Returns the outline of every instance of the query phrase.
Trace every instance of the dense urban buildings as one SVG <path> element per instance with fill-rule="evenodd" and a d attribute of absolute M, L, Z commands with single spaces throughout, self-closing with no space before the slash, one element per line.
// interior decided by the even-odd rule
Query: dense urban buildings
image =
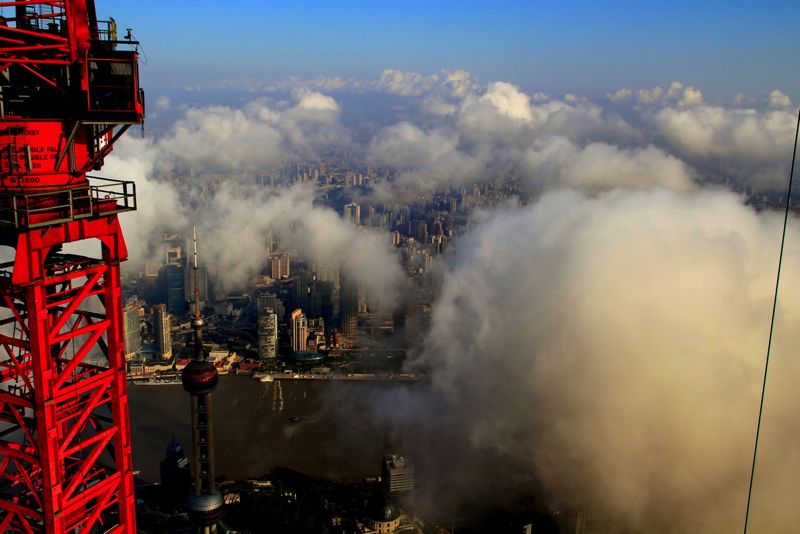
<path fill-rule="evenodd" d="M 467 221 L 473 208 L 492 206 L 520 196 L 521 190 L 514 179 L 441 189 L 422 196 L 370 202 L 367 190 L 393 178 L 393 170 L 362 166 L 337 154 L 330 154 L 318 162 L 298 160 L 260 173 L 251 181 L 244 177 L 216 175 L 190 168 L 186 176 L 177 174 L 169 178 L 184 196 L 199 207 L 211 202 L 221 183 L 240 183 L 242 193 L 254 185 L 278 192 L 300 182 L 314 186 L 320 201 L 358 228 L 358 232 L 378 232 L 393 246 L 400 264 L 413 283 L 404 292 L 401 305 L 393 311 L 375 308 L 375 297 L 362 285 L 352 267 L 334 261 L 312 262 L 297 253 L 291 240 L 297 238 L 278 226 L 263 233 L 263 264 L 249 267 L 247 284 L 233 286 L 226 282 L 227 273 L 219 269 L 213 256 L 198 268 L 200 302 L 208 314 L 208 339 L 227 349 L 236 358 L 283 361 L 280 356 L 310 349 L 335 358 L 377 348 L 383 343 L 400 347 L 423 334 L 440 280 L 430 272 L 438 257 L 450 251 L 449 244 Z M 133 337 L 129 346 L 138 348 L 127 353 L 135 368 L 156 369 L 146 361 L 151 355 L 168 360 L 186 358 L 185 345 L 178 340 L 187 334 L 188 301 L 194 298 L 194 278 L 192 269 L 187 269 L 187 237 L 174 232 L 152 237 L 162 247 L 137 275 L 126 277 L 125 293 L 144 302 L 140 312 L 141 348 Z M 166 313 L 172 318 L 172 341 L 163 322 Z M 302 310 L 306 332 L 301 334 L 303 321 L 286 310 Z M 165 304 L 163 312 L 151 306 Z"/>

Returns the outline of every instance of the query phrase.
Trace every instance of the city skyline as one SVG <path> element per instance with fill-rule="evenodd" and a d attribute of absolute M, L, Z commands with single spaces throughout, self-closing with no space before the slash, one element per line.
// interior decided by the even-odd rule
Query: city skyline
<path fill-rule="evenodd" d="M 125 138 L 107 161 L 108 172 L 136 180 L 141 202 L 138 214 L 122 217 L 134 264 L 157 252 L 153 239 L 198 223 L 222 292 L 255 291 L 253 284 L 271 284 L 289 312 L 302 307 L 310 326 L 324 300 L 339 335 L 329 341 L 348 353 L 347 337 L 361 340 L 381 333 L 390 312 L 392 328 L 411 331 L 401 370 L 426 369 L 433 394 L 376 395 L 369 420 L 412 426 L 419 431 L 404 453 L 428 478 L 427 492 L 452 495 L 453 507 L 480 497 L 502 506 L 501 493 L 474 486 L 501 471 L 532 476 L 550 497 L 635 531 L 738 530 L 747 483 L 763 355 L 780 228 L 780 213 L 792 151 L 798 83 L 783 67 L 797 46 L 793 4 L 704 4 L 511 6 L 470 3 L 458 9 L 452 4 L 364 7 L 242 5 L 211 21 L 211 12 L 197 8 L 181 20 L 181 3 L 127 17 L 132 27 L 145 14 L 156 25 L 134 28 L 149 59 L 142 82 L 151 83 L 148 134 L 144 139 Z M 793 291 L 800 286 L 800 247 L 788 240 L 775 342 L 778 377 L 768 395 L 766 443 L 755 483 L 754 526 L 779 531 L 798 521 L 786 490 L 798 469 L 792 390 L 800 372 L 790 353 L 800 330 Z M 338 301 L 308 278 L 322 263 L 336 266 L 341 282 L 351 275 L 358 285 L 339 285 Z M 265 251 L 291 251 L 291 270 L 274 261 L 265 269 Z M 279 320 L 278 343 L 287 357 L 293 329 Z M 415 412 L 397 423 L 395 411 L 407 405 Z M 228 327 L 248 305 L 229 313 L 222 302 Z M 171 37 L 169 47 L 163 37 L 145 41 L 150 29 Z M 185 21 L 172 35 L 161 24 Z M 790 218 L 789 235 L 799 232 L 797 217 Z M 491 469 L 472 459 L 489 454 Z M 285 20 L 270 33 L 268 20 Z"/>

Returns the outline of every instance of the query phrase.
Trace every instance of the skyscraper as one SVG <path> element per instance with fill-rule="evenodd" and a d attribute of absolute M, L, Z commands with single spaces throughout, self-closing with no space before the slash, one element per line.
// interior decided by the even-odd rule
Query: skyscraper
<path fill-rule="evenodd" d="M 258 329 L 259 355 L 261 359 L 275 358 L 277 355 L 277 350 L 278 318 L 271 308 L 267 308 L 259 317 Z"/>
<path fill-rule="evenodd" d="M 256 302 L 258 314 L 260 317 L 267 309 L 271 309 L 277 316 L 278 322 L 282 322 L 285 314 L 285 308 L 283 302 L 274 293 L 266 292 L 258 295 Z"/>
<path fill-rule="evenodd" d="M 293 352 L 300 352 L 306 350 L 307 329 L 307 323 L 306 316 L 303 314 L 301 309 L 296 309 L 291 313 L 292 336 L 291 343 Z"/>
<path fill-rule="evenodd" d="M 182 250 L 180 246 L 175 246 L 165 245 L 165 265 L 176 264 L 180 264 L 182 257 Z"/>
<path fill-rule="evenodd" d="M 415 479 L 415 474 L 414 469 L 406 460 L 403 456 L 395 455 L 388 455 L 383 458 L 382 479 L 385 494 L 393 501 L 400 505 L 405 511 L 409 511 L 413 494 Z"/>
<path fill-rule="evenodd" d="M 290 274 L 290 257 L 288 253 L 284 252 L 273 252 L 270 256 L 270 276 L 274 279 L 288 278 Z"/>
<path fill-rule="evenodd" d="M 165 270 L 165 274 L 167 301 L 167 308 L 169 312 L 174 315 L 184 315 L 186 308 L 184 270 L 180 260 L 179 262 L 166 265 Z"/>
<path fill-rule="evenodd" d="M 270 276 L 274 279 L 278 279 L 282 278 L 280 257 L 275 254 L 271 254 L 269 263 L 270 267 Z"/>
<path fill-rule="evenodd" d="M 358 226 L 361 222 L 360 206 L 356 203 L 352 202 L 345 205 L 343 211 L 343 217 L 345 221 L 349 221 Z"/>
<path fill-rule="evenodd" d="M 339 311 L 340 333 L 348 342 L 353 343 L 357 337 L 358 321 L 358 295 L 357 286 L 354 280 L 349 276 L 342 274 L 341 279 L 339 299 Z"/>
<path fill-rule="evenodd" d="M 280 253 L 281 267 L 281 271 L 284 279 L 290 277 L 290 254 L 285 252 Z"/>
<path fill-rule="evenodd" d="M 124 338 L 125 346 L 126 360 L 131 360 L 135 358 L 137 351 L 141 348 L 142 344 L 140 321 L 140 316 L 141 304 L 132 304 L 127 306 L 123 310 Z"/>
<path fill-rule="evenodd" d="M 418 221 L 417 228 L 416 237 L 419 242 L 423 243 L 427 243 L 428 239 L 428 234 L 427 223 L 424 221 Z"/>
<path fill-rule="evenodd" d="M 153 320 L 157 347 L 159 355 L 163 359 L 170 359 L 172 356 L 172 348 L 170 330 L 170 317 L 164 304 L 159 304 L 154 307 L 154 315 Z"/>
<path fill-rule="evenodd" d="M 312 275 L 306 272 L 301 271 L 296 274 L 294 278 L 293 297 L 293 301 L 294 305 L 300 308 L 305 309 L 308 311 L 310 307 L 310 286 L 312 282 Z"/>

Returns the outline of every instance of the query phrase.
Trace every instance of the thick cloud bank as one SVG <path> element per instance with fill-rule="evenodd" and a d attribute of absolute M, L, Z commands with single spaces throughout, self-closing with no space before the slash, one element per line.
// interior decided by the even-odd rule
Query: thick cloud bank
<path fill-rule="evenodd" d="M 504 169 L 517 168 L 525 186 L 535 192 L 562 187 L 587 187 L 594 190 L 620 185 L 677 187 L 686 188 L 692 182 L 726 183 L 747 191 L 776 191 L 784 183 L 790 160 L 795 118 L 788 97 L 776 89 L 759 108 L 743 106 L 741 101 L 731 107 L 706 103 L 700 90 L 679 82 L 650 89 L 623 89 L 607 95 L 610 108 L 569 93 L 558 99 L 540 93 L 528 94 L 514 84 L 498 81 L 482 86 L 468 82 L 449 94 L 436 76 L 426 78 L 410 73 L 393 73 L 393 80 L 415 81 L 414 89 L 401 93 L 420 97 L 421 117 L 384 127 L 371 143 L 367 158 L 377 164 L 398 168 L 397 189 L 412 187 L 422 191 L 473 182 L 476 176 L 495 177 Z M 576 177 L 568 170 L 561 170 L 566 158 L 580 160 L 579 166 L 593 165 L 592 177 Z M 615 172 L 622 172 L 622 178 L 616 182 Z"/>
<path fill-rule="evenodd" d="M 295 187 L 272 192 L 256 188 L 250 178 L 293 157 L 313 155 L 314 150 L 346 145 L 350 139 L 338 122 L 339 105 L 333 98 L 316 92 L 295 91 L 295 106 L 271 106 L 261 101 L 251 102 L 241 109 L 222 107 L 189 108 L 163 137 L 145 140 L 128 137 L 121 141 L 104 169 L 103 175 L 136 181 L 139 208 L 136 214 L 122 217 L 132 264 L 153 259 L 163 254 L 161 237 L 164 232 L 179 232 L 189 236 L 193 224 L 198 226 L 202 251 L 222 289 L 239 288 L 260 268 L 264 260 L 268 236 L 280 235 L 291 248 L 310 262 L 339 264 L 352 273 L 377 305 L 385 308 L 392 304 L 402 283 L 402 274 L 386 234 L 345 223 L 333 210 L 315 204 L 311 188 Z M 179 188 L 171 177 L 179 170 L 186 180 L 189 167 L 196 170 L 197 182 Z M 212 173 L 220 183 L 208 184 L 203 173 Z M 200 195 L 204 183 L 207 191 Z"/>
<path fill-rule="evenodd" d="M 264 258 L 265 236 L 271 233 L 282 236 L 306 260 L 320 264 L 339 265 L 347 272 L 352 274 L 381 309 L 388 310 L 398 297 L 402 275 L 396 256 L 390 249 L 390 241 L 382 231 L 355 226 L 346 222 L 334 210 L 314 205 L 313 190 L 297 186 L 276 195 L 267 195 L 248 190 L 237 192 L 230 188 L 222 189 L 210 204 L 202 224 L 206 253 L 221 276 L 220 281 L 224 287 L 245 279 L 248 273 L 258 268 Z"/>
<path fill-rule="evenodd" d="M 522 462 L 540 479 L 555 506 L 581 506 L 598 526 L 611 524 L 644 532 L 732 532 L 742 525 L 780 232 L 778 215 L 757 214 L 729 192 L 680 192 L 658 189 L 642 192 L 615 190 L 591 198 L 569 190 L 547 194 L 531 206 L 495 214 L 462 239 L 433 312 L 432 328 L 420 361 L 434 369 L 434 383 L 448 400 L 470 446 Z M 773 372 L 776 377 L 770 386 L 752 520 L 754 531 L 783 532 L 792 530 L 800 518 L 791 488 L 800 470 L 795 386 L 800 376 L 800 364 L 789 354 L 798 341 L 797 272 L 800 267 L 800 247 L 791 244 L 787 256 Z"/>
<path fill-rule="evenodd" d="M 288 107 L 286 103 L 271 104 L 266 101 L 254 100 L 239 108 L 224 106 L 195 107 L 186 109 L 180 119 L 173 124 L 168 133 L 157 141 L 160 157 L 158 161 L 159 171 L 166 172 L 176 165 L 190 165 L 205 171 L 237 173 L 249 171 L 256 172 L 280 162 L 283 158 L 314 154 L 317 149 L 347 147 L 350 135 L 338 122 L 340 107 L 334 99 L 322 93 L 298 90 L 294 92 L 295 105 Z"/>

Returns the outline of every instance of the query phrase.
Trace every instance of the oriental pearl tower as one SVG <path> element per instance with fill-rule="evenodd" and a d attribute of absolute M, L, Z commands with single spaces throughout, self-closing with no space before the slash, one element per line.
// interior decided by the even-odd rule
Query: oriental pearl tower
<path fill-rule="evenodd" d="M 194 311 L 192 323 L 194 334 L 194 358 L 184 369 L 182 375 L 182 386 L 191 396 L 192 441 L 193 451 L 192 463 L 193 479 L 193 490 L 187 505 L 192 519 L 198 531 L 207 534 L 217 533 L 217 523 L 221 517 L 223 501 L 222 496 L 215 486 L 215 477 L 213 447 L 213 433 L 211 411 L 211 392 L 217 387 L 218 375 L 216 367 L 205 359 L 203 349 L 202 328 L 204 323 L 200 310 L 196 231 L 193 227 L 194 271 Z"/>

